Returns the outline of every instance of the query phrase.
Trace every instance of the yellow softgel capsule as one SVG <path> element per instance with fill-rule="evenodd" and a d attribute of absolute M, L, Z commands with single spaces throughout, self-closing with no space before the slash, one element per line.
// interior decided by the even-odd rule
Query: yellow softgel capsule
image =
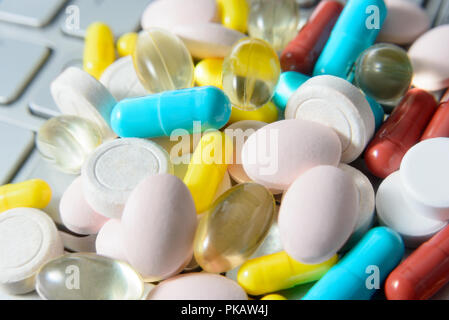
<path fill-rule="evenodd" d="M 8 184 L 0 187 L 0 213 L 11 209 L 25 207 L 36 208 L 41 209 L 46 207 L 50 202 L 52 195 L 51 187 L 44 181 L 39 179 L 34 179 L 29 181 L 13 184 Z"/>
<path fill-rule="evenodd" d="M 283 296 L 279 294 L 269 294 L 271 295 L 267 295 L 261 298 L 260 300 L 286 300 L 288 299 Z"/>
<path fill-rule="evenodd" d="M 221 16 L 221 21 L 224 26 L 241 32 L 245 34 L 247 30 L 249 13 L 250 9 L 247 0 L 217 0 L 217 2 Z"/>
<path fill-rule="evenodd" d="M 147 91 L 151 93 L 156 93 L 193 87 L 194 82 L 194 65 L 190 53 L 182 41 L 175 35 L 168 31 L 161 29 L 152 28 L 139 33 L 133 56 L 134 67 L 140 81 Z"/>
<path fill-rule="evenodd" d="M 210 58 L 208 59 L 203 59 L 196 65 L 195 70 L 195 81 L 198 86 L 214 86 L 222 89 L 222 75 L 223 59 L 216 59 Z"/>
<path fill-rule="evenodd" d="M 276 106 L 272 102 L 268 102 L 268 103 L 259 109 L 246 111 L 234 107 L 233 106 L 229 123 L 230 124 L 241 121 L 248 120 L 252 120 L 270 123 L 277 121 L 279 116 L 279 112 Z"/>
<path fill-rule="evenodd" d="M 294 287 L 294 286 L 319 280 L 332 266 L 336 264 L 338 260 L 338 256 L 336 255 L 321 264 L 309 265 L 301 263 L 289 257 L 285 250 L 277 253 L 252 259 L 245 262 L 240 268 L 237 277 L 237 281 L 245 290 L 248 294 L 255 295 L 260 295 Z"/>
<path fill-rule="evenodd" d="M 201 219 L 196 232 L 194 242 L 194 255 L 197 262 L 205 271 L 213 273 L 220 273 L 228 271 L 240 265 L 254 253 L 264 240 L 269 231 L 274 219 L 276 210 L 274 197 L 264 186 L 254 183 L 245 183 L 233 187 L 219 197 Z"/>
<path fill-rule="evenodd" d="M 98 80 L 107 67 L 111 65 L 115 60 L 115 56 L 114 35 L 110 28 L 105 23 L 96 22 L 89 26 L 86 33 L 84 50 L 83 65 L 84 70 Z"/>
<path fill-rule="evenodd" d="M 196 148 L 192 157 L 186 174 L 183 180 L 191 192 L 196 208 L 198 214 L 203 212 L 210 207 L 214 199 L 215 195 L 226 172 L 229 163 L 231 163 L 233 158 L 233 151 L 232 140 L 221 132 L 217 131 L 205 134 Z"/>
<path fill-rule="evenodd" d="M 118 39 L 117 44 L 117 51 L 120 57 L 128 56 L 133 54 L 136 46 L 138 35 L 137 33 L 133 32 L 129 33 L 127 33 L 123 35 Z"/>
<path fill-rule="evenodd" d="M 223 65 L 222 79 L 223 83 L 223 90 L 228 96 L 233 106 L 243 110 L 254 110 L 263 106 L 271 100 L 276 86 L 278 82 L 281 70 L 279 59 L 276 53 L 270 45 L 264 40 L 248 38 L 244 38 L 236 43 L 233 47 L 230 54 L 225 58 Z"/>

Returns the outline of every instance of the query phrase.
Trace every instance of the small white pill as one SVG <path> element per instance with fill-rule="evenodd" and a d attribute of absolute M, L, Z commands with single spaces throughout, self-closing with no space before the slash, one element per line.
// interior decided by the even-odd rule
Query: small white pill
<path fill-rule="evenodd" d="M 17 208 L 5 212 L 0 215 L 0 288 L 11 294 L 24 294 L 34 290 L 35 282 L 35 276 L 40 267 L 48 261 L 63 254 L 63 246 L 55 225 L 49 216 L 40 210 L 29 208 Z"/>
<path fill-rule="evenodd" d="M 108 142 L 99 147 L 88 159 L 82 169 L 83 189 L 85 198 L 93 210 L 107 217 L 119 219 L 129 195 L 133 190 L 142 180 L 151 175 L 173 172 L 173 167 L 170 161 L 168 153 L 161 147 L 152 141 L 142 139 L 131 138 L 127 139 L 120 139 Z"/>

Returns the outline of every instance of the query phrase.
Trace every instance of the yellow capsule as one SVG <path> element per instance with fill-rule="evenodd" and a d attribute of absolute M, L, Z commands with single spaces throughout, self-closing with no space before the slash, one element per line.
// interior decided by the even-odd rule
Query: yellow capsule
<path fill-rule="evenodd" d="M 222 89 L 222 73 L 223 59 L 218 59 L 208 58 L 210 59 L 205 59 L 201 61 L 196 65 L 195 70 L 195 81 L 198 86 L 214 86 Z"/>
<path fill-rule="evenodd" d="M 218 131 L 205 134 L 196 148 L 190 163 L 186 174 L 184 178 L 184 182 L 191 192 L 196 208 L 198 214 L 203 212 L 211 206 L 215 195 L 228 167 L 228 164 L 232 162 L 233 156 L 233 151 L 232 140 L 223 133 Z"/>
<path fill-rule="evenodd" d="M 264 186 L 254 183 L 245 183 L 233 187 L 218 198 L 200 220 L 194 239 L 194 255 L 197 262 L 205 271 L 213 273 L 220 273 L 228 271 L 240 265 L 255 252 L 264 240 L 268 233 L 274 220 L 276 209 L 274 197 Z"/>
<path fill-rule="evenodd" d="M 288 299 L 283 296 L 279 294 L 270 294 L 268 295 L 267 295 L 261 298 L 260 300 L 286 300 Z"/>
<path fill-rule="evenodd" d="M 233 107 L 232 110 L 230 119 L 228 124 L 231 124 L 239 121 L 248 120 L 263 121 L 261 122 L 271 123 L 277 121 L 279 116 L 279 112 L 276 106 L 271 102 L 269 102 L 261 108 L 254 110 L 248 110 L 250 111 L 243 110 Z"/>
<path fill-rule="evenodd" d="M 248 27 L 248 20 L 250 9 L 247 0 L 217 0 L 217 2 L 222 19 L 222 24 L 226 27 L 239 31 L 246 34 Z"/>
<path fill-rule="evenodd" d="M 313 265 L 309 265 L 301 263 L 289 257 L 285 250 L 277 253 L 252 259 L 245 262 L 240 268 L 237 277 L 237 281 L 245 290 L 248 294 L 255 295 L 260 295 L 290 288 L 294 286 L 311 282 L 318 280 L 339 260 L 337 255 L 322 263 Z"/>
<path fill-rule="evenodd" d="M 37 208 L 41 209 L 46 207 L 49 203 L 51 199 L 52 193 L 50 186 L 44 181 L 39 179 L 35 179 L 19 183 L 5 185 L 0 187 L 0 213 L 10 209 L 24 207 Z"/>
<path fill-rule="evenodd" d="M 105 24 L 97 22 L 90 25 L 87 30 L 85 40 L 83 63 L 83 67 L 85 71 L 97 79 L 99 79 L 106 68 L 112 64 L 115 60 L 115 54 L 114 37 L 110 28 Z"/>
<path fill-rule="evenodd" d="M 138 35 L 137 33 L 133 32 L 129 33 L 127 33 L 123 35 L 118 39 L 117 44 L 117 51 L 120 57 L 128 56 L 133 54 L 136 46 Z"/>

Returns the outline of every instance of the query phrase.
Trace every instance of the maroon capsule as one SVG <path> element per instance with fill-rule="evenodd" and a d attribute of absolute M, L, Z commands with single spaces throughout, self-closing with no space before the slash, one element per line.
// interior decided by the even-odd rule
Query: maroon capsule
<path fill-rule="evenodd" d="M 343 8 L 342 4 L 336 1 L 322 1 L 313 12 L 307 24 L 303 27 L 295 38 L 287 46 L 282 53 L 280 61 L 283 71 L 294 71 L 309 75 L 311 75 L 316 62 L 320 55 Z"/>

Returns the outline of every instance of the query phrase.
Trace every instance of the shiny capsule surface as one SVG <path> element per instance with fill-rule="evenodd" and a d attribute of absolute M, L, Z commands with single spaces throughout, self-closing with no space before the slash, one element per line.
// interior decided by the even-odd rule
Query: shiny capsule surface
<path fill-rule="evenodd" d="M 388 44 L 377 44 L 364 51 L 359 58 L 356 64 L 355 80 L 357 85 L 368 95 L 374 98 L 378 103 L 395 103 L 407 92 L 411 84 L 413 76 L 413 68 L 406 51 L 396 45 Z"/>
<path fill-rule="evenodd" d="M 128 56 L 133 54 L 136 46 L 138 35 L 138 34 L 134 32 L 130 32 L 123 35 L 117 40 L 117 51 L 120 57 Z"/>
<path fill-rule="evenodd" d="M 207 272 L 220 273 L 230 270 L 240 265 L 256 251 L 266 236 L 272 224 L 275 214 L 275 202 L 271 193 L 263 186 L 253 183 L 246 183 L 233 187 L 216 200 L 200 221 L 194 240 L 194 255 L 199 265 Z"/>
<path fill-rule="evenodd" d="M 43 209 L 50 203 L 52 195 L 52 191 L 49 185 L 45 181 L 38 179 L 34 179 L 18 183 L 0 186 L 0 213 L 15 208 L 27 207 Z"/>
<path fill-rule="evenodd" d="M 85 71 L 97 79 L 99 79 L 108 66 L 112 64 L 115 60 L 115 55 L 114 36 L 110 27 L 103 23 L 96 22 L 90 25 L 86 32 L 83 61 L 83 67 Z"/>
<path fill-rule="evenodd" d="M 224 59 L 222 76 L 223 80 L 223 88 L 234 106 L 243 110 L 254 110 L 259 108 L 266 104 L 272 97 L 280 75 L 280 64 L 278 56 L 271 46 L 265 41 L 260 39 L 244 38 L 235 44 L 230 54 Z"/>
<path fill-rule="evenodd" d="M 251 2 L 250 13 L 248 23 L 248 32 L 251 37 L 265 40 L 272 45 L 275 51 L 281 52 L 286 46 L 295 36 L 297 32 L 299 21 L 299 7 L 295 0 L 286 0 L 282 1 L 274 0 L 254 0 Z"/>
<path fill-rule="evenodd" d="M 67 173 L 76 174 L 80 172 L 82 166 L 89 155 L 103 142 L 102 135 L 98 127 L 92 121 L 75 116 L 59 116 L 49 120 L 39 129 L 36 140 L 38 149 L 43 158 L 53 164 L 62 171 Z"/>
<path fill-rule="evenodd" d="M 215 58 L 207 58 L 209 59 L 204 59 L 197 64 L 195 68 L 195 83 L 199 86 L 213 86 L 217 87 L 221 89 L 222 87 L 222 73 L 223 59 Z"/>
<path fill-rule="evenodd" d="M 36 290 L 41 298 L 48 300 L 137 300 L 142 298 L 144 287 L 143 282 L 139 274 L 126 263 L 97 255 L 88 253 L 79 253 L 75 254 L 68 254 L 50 261 L 41 268 L 36 278 Z"/>
<path fill-rule="evenodd" d="M 247 23 L 249 12 L 249 6 L 247 0 L 216 0 L 221 14 L 221 19 L 222 23 L 225 27 L 239 31 L 243 33 L 247 32 Z"/>
<path fill-rule="evenodd" d="M 161 29 L 149 29 L 140 33 L 137 39 L 136 47 L 133 56 L 134 65 L 138 76 L 145 89 L 151 93 L 155 93 L 192 87 L 194 80 L 194 67 L 191 55 L 181 40 L 176 36 L 168 31 Z"/>

